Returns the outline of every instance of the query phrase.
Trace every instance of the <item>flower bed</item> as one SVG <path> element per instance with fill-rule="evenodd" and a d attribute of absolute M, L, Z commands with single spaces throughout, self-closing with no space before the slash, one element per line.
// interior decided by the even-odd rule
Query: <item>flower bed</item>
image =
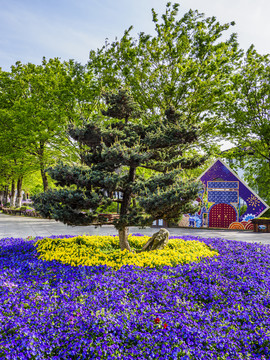
<path fill-rule="evenodd" d="M 184 236 L 184 241 L 197 240 L 217 250 L 220 256 L 202 258 L 200 262 L 193 262 L 172 267 L 167 265 L 159 269 L 125 265 L 116 271 L 111 267 L 105 265 L 97 266 L 73 266 L 56 261 L 45 261 L 39 258 L 34 243 L 38 240 L 8 239 L 0 239 L 0 358 L 7 359 L 184 359 L 270 359 L 270 246 L 217 239 L 202 239 Z"/>
<path fill-rule="evenodd" d="M 170 239 L 168 246 L 162 250 L 158 250 L 147 252 L 136 253 L 136 250 L 142 249 L 143 245 L 148 242 L 149 236 L 129 236 L 129 242 L 133 253 L 126 250 L 122 251 L 119 248 L 119 238 L 114 236 L 77 236 L 72 238 L 62 239 L 54 239 L 46 238 L 38 240 L 35 244 L 40 259 L 49 261 L 54 260 L 58 260 L 65 264 L 69 264 L 73 266 L 88 266 L 107 265 L 117 270 L 126 265 L 132 265 L 153 268 L 160 268 L 164 266 L 175 266 L 181 264 L 200 261 L 204 257 L 211 257 L 216 256 L 219 254 L 204 243 L 197 241 L 185 241 L 181 239 Z"/>

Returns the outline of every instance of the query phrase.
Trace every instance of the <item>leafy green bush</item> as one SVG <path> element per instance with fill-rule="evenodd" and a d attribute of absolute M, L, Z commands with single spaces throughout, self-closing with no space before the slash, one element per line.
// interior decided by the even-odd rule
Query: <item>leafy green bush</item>
<path fill-rule="evenodd" d="M 267 210 L 267 211 L 263 213 L 263 216 L 267 218 L 270 218 L 270 209 Z"/>
<path fill-rule="evenodd" d="M 242 207 L 241 205 L 240 212 L 240 216 L 241 216 L 245 213 L 247 209 L 247 205 L 243 205 Z"/>
<path fill-rule="evenodd" d="M 117 203 L 114 202 L 112 203 L 105 208 L 103 207 L 99 207 L 98 209 L 99 213 L 117 213 Z"/>

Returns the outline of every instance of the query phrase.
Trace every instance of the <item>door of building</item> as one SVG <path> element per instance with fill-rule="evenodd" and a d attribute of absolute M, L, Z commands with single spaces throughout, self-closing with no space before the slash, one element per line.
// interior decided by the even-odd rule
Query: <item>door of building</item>
<path fill-rule="evenodd" d="M 220 228 L 228 228 L 231 223 L 236 221 L 237 217 L 236 215 L 236 211 L 231 205 L 223 203 L 219 203 L 221 204 L 214 205 L 210 210 L 209 217 L 209 227 Z"/>

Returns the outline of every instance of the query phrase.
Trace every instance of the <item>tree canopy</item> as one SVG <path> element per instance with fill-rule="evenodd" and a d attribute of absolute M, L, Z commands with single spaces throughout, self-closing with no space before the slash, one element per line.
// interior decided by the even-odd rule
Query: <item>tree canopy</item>
<path fill-rule="evenodd" d="M 62 62 L 57 58 L 48 60 L 44 58 L 41 65 L 16 63 L 9 72 L 0 71 L 0 91 L 1 95 L 0 106 L 0 156 L 11 164 L 14 174 L 17 174 L 18 164 L 21 164 L 20 173 L 24 169 L 29 172 L 39 169 L 42 177 L 44 190 L 48 189 L 48 181 L 45 169 L 60 159 L 77 159 L 78 151 L 74 146 L 67 134 L 67 128 L 70 123 L 79 123 L 81 118 L 89 116 L 98 104 L 98 89 L 94 83 L 92 73 L 85 71 L 85 67 L 72 61 Z M 16 170 L 14 165 L 16 159 Z"/>
<path fill-rule="evenodd" d="M 60 160 L 65 164 L 76 164 L 74 172 L 81 162 L 87 163 L 83 156 L 86 145 L 84 140 L 77 136 L 79 126 L 90 134 L 110 133 L 116 143 L 120 141 L 122 152 L 132 144 L 123 142 L 122 135 L 131 141 L 139 141 L 137 150 L 131 150 L 141 158 L 141 135 L 148 131 L 152 137 L 149 142 L 156 138 L 165 142 L 173 135 L 166 132 L 166 141 L 159 134 L 165 129 L 170 118 L 176 116 L 179 124 L 189 131 L 196 127 L 196 135 L 192 141 L 193 147 L 179 143 L 180 154 L 181 178 L 193 173 L 198 175 L 198 168 L 185 169 L 184 159 L 200 154 L 217 155 L 220 151 L 218 144 L 220 139 L 226 137 L 236 145 L 237 152 L 231 152 L 231 156 L 241 159 L 241 163 L 245 168 L 245 179 L 267 202 L 270 176 L 269 83 L 269 56 L 259 55 L 252 46 L 244 56 L 237 42 L 237 35 L 231 32 L 233 22 L 222 24 L 214 17 L 207 17 L 197 11 L 191 10 L 179 18 L 179 4 L 168 3 L 165 12 L 161 17 L 152 8 L 153 35 L 140 32 L 137 37 L 132 35 L 132 27 L 125 31 L 123 36 L 95 51 L 90 51 L 89 62 L 85 66 L 71 60 L 62 62 L 57 58 L 42 61 L 41 65 L 15 63 L 10 72 L 0 71 L 0 157 L 3 170 L 0 174 L 0 184 L 6 187 L 15 181 L 19 182 L 30 172 L 40 171 L 44 190 L 49 188 L 47 167 L 51 167 Z M 141 162 L 136 168 L 136 177 L 150 178 L 157 172 L 173 170 L 175 152 L 168 146 L 168 157 L 147 160 L 147 166 Z M 131 96 L 119 101 L 112 89 L 129 89 Z M 115 163 L 111 176 L 122 176 L 128 165 Z M 106 153 L 103 142 L 105 134 L 98 146 L 103 152 L 94 151 L 99 160 Z M 72 133 L 69 127 L 75 125 Z M 107 94 L 102 98 L 102 92 Z"/>
<path fill-rule="evenodd" d="M 270 62 L 269 55 L 259 55 L 252 45 L 246 53 L 239 70 L 231 75 L 231 90 L 227 95 L 225 99 L 221 114 L 222 122 L 219 128 L 222 135 L 227 137 L 236 147 L 226 154 L 239 160 L 239 165 L 243 167 L 245 177 L 249 184 L 258 191 L 260 195 L 267 201 L 270 202 L 269 190 L 270 178 Z"/>
<path fill-rule="evenodd" d="M 140 105 L 142 109 L 154 115 L 164 115 L 166 110 L 171 106 L 180 111 L 182 120 L 188 124 L 200 124 L 200 133 L 206 135 L 202 138 L 202 145 L 208 147 L 215 142 L 215 125 L 219 119 L 216 115 L 221 102 L 229 88 L 229 76 L 237 65 L 242 53 L 238 48 L 237 37 L 233 32 L 226 40 L 225 35 L 235 23 L 220 24 L 215 17 L 206 17 L 198 12 L 190 10 L 179 19 L 179 4 L 167 3 L 166 12 L 161 17 L 161 22 L 153 8 L 152 13 L 155 32 L 153 36 L 142 32 L 135 38 L 131 35 L 132 27 L 126 30 L 122 38 L 111 43 L 107 43 L 100 49 L 90 52 L 89 69 L 93 70 L 101 85 L 106 89 L 113 89 L 122 86 L 128 86 L 136 102 Z"/>

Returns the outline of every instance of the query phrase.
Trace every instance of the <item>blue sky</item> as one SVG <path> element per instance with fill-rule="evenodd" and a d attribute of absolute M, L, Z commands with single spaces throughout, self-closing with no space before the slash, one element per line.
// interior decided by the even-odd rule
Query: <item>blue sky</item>
<path fill-rule="evenodd" d="M 89 50 L 94 50 L 103 46 L 107 37 L 111 41 L 122 36 L 125 29 L 132 25 L 134 25 L 133 36 L 142 31 L 153 34 L 153 27 L 151 9 L 153 7 L 160 16 L 164 13 L 167 0 L 0 0 L 0 67 L 7 72 L 12 64 L 19 60 L 23 63 L 31 62 L 37 64 L 41 62 L 43 56 L 50 58 L 59 57 L 63 60 L 74 59 L 84 64 L 88 61 Z M 257 51 L 263 54 L 270 53 L 270 43 L 269 39 L 270 29 L 269 15 L 270 11 L 270 0 L 179 0 L 180 6 L 179 17 L 190 9 L 196 9 L 208 16 L 216 16 L 220 22 L 236 21 L 233 31 L 238 33 L 239 45 L 246 50 L 253 43 Z"/>

